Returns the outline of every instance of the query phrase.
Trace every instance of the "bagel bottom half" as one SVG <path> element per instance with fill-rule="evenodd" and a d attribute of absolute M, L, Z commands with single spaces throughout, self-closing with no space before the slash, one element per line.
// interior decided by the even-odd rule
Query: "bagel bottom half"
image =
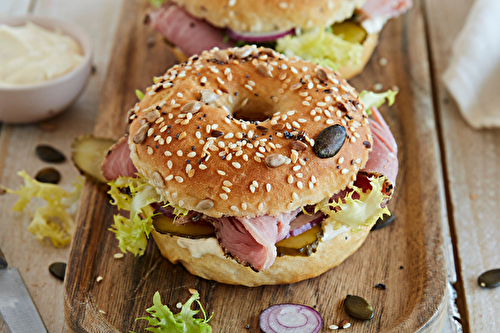
<path fill-rule="evenodd" d="M 206 279 L 213 280 L 226 284 L 243 285 L 251 287 L 263 285 L 289 284 L 318 276 L 343 262 L 348 257 L 360 247 L 370 232 L 372 225 L 364 227 L 353 235 L 348 231 L 325 242 L 320 241 L 315 252 L 308 256 L 291 256 L 287 255 L 278 257 L 271 267 L 261 272 L 256 272 L 249 267 L 243 266 L 232 259 L 224 256 L 221 249 L 219 254 L 204 254 L 198 257 L 193 256 L 183 243 L 186 238 L 167 234 L 163 234 L 153 229 L 152 234 L 163 256 L 173 263 L 181 263 L 192 274 Z M 215 238 L 211 239 L 216 242 Z"/>

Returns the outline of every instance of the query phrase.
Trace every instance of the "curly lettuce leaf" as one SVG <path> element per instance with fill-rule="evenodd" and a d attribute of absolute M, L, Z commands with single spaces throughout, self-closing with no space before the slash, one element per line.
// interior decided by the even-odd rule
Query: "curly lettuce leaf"
<path fill-rule="evenodd" d="M 389 106 L 393 105 L 395 98 L 398 93 L 397 91 L 388 90 L 388 91 L 381 93 L 377 93 L 369 91 L 363 90 L 359 95 L 361 102 L 365 105 L 365 109 L 368 110 L 373 106 L 378 107 L 385 103 L 386 99 Z"/>
<path fill-rule="evenodd" d="M 147 244 L 147 239 L 153 227 L 152 222 L 154 211 L 150 204 L 161 200 L 160 196 L 144 177 L 120 177 L 108 183 L 110 189 L 108 192 L 112 198 L 111 204 L 115 205 L 122 211 L 128 211 L 128 216 L 118 215 L 114 215 L 114 222 L 110 230 L 115 233 L 119 243 L 119 247 L 123 253 L 130 252 L 136 255 L 143 255 Z"/>
<path fill-rule="evenodd" d="M 208 322 L 211 318 L 211 317 L 207 319 L 206 314 L 199 300 L 199 293 L 194 293 L 182 307 L 180 312 L 174 315 L 168 306 L 162 304 L 159 292 L 155 292 L 153 299 L 153 306 L 146 310 L 150 315 L 152 317 L 140 317 L 135 320 L 147 320 L 152 327 L 147 327 L 146 330 L 157 333 L 211 333 L 212 329 Z M 193 318 L 199 311 L 190 309 L 195 300 L 198 303 L 202 311 L 204 318 Z"/>
<path fill-rule="evenodd" d="M 156 7 L 160 7 L 161 5 L 167 1 L 168 0 L 148 0 L 152 5 Z"/>
<path fill-rule="evenodd" d="M 276 50 L 283 53 L 288 56 L 297 56 L 301 58 L 336 70 L 340 67 L 349 66 L 356 66 L 361 63 L 363 48 L 361 44 L 349 42 L 334 34 L 329 30 L 317 28 L 296 36 L 286 36 L 277 40 Z"/>
<path fill-rule="evenodd" d="M 32 198 L 40 198 L 46 201 L 46 206 L 36 208 L 31 222 L 27 229 L 40 241 L 49 238 L 54 246 L 58 247 L 63 246 L 69 243 L 74 229 L 74 221 L 71 215 L 67 211 L 72 205 L 78 201 L 83 184 L 83 179 L 79 177 L 74 184 L 74 189 L 71 193 L 56 184 L 42 183 L 32 178 L 24 170 L 16 173 L 24 179 L 24 185 L 16 190 L 4 189 L 9 193 L 20 196 L 13 208 L 14 211 L 23 212 Z"/>
<path fill-rule="evenodd" d="M 388 198 L 390 197 L 382 191 L 386 177 L 370 177 L 369 179 L 372 189 L 365 192 L 360 188 L 354 186 L 352 191 L 343 199 L 338 199 L 340 201 L 329 203 L 327 198 L 315 206 L 315 211 L 322 211 L 327 217 L 323 223 L 329 223 L 333 224 L 335 230 L 343 226 L 351 228 L 351 233 L 355 233 L 359 231 L 364 227 L 368 226 L 376 222 L 378 218 L 382 217 L 384 214 L 389 215 L 391 214 L 387 206 L 383 208 L 379 205 Z M 354 200 L 352 196 L 355 193 L 359 194 L 360 198 Z M 331 209 L 338 208 L 342 209 L 337 211 Z"/>

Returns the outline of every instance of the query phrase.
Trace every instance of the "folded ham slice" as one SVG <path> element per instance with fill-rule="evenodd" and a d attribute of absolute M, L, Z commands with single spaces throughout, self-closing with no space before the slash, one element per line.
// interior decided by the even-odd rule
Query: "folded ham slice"
<path fill-rule="evenodd" d="M 120 176 L 125 176 L 134 177 L 137 172 L 137 170 L 130 158 L 130 150 L 128 144 L 128 137 L 124 136 L 110 149 L 101 166 L 102 173 L 104 177 L 108 180 L 112 180 L 116 179 Z"/>
<path fill-rule="evenodd" d="M 412 0 L 367 0 L 364 4 L 360 10 L 365 18 L 371 19 L 380 18 L 387 20 L 391 18 L 402 14 L 408 10 L 412 5 Z"/>
<path fill-rule="evenodd" d="M 269 268 L 275 261 L 277 254 L 277 250 L 275 244 L 287 236 L 290 228 L 290 223 L 297 215 L 300 211 L 300 208 L 289 213 L 283 213 L 276 217 L 270 216 L 263 216 L 252 218 L 247 218 L 225 217 L 214 220 L 214 225 L 217 231 L 217 236 L 221 245 L 225 250 L 229 254 L 236 260 L 241 263 L 250 265 L 254 270 L 259 271 Z"/>
<path fill-rule="evenodd" d="M 372 132 L 373 142 L 372 151 L 370 152 L 368 160 L 364 167 L 361 171 L 372 174 L 385 176 L 392 185 L 394 187 L 396 183 L 396 178 L 398 171 L 397 145 L 393 135 L 377 108 L 373 107 L 371 108 L 372 118 L 370 118 L 370 125 Z"/>
<path fill-rule="evenodd" d="M 202 51 L 211 49 L 217 47 L 223 49 L 233 46 L 225 42 L 223 31 L 202 20 L 193 17 L 181 8 L 175 5 L 170 5 L 161 7 L 149 14 L 149 21 L 151 26 L 160 33 L 163 37 L 176 46 L 188 57 L 195 54 L 201 54 Z"/>

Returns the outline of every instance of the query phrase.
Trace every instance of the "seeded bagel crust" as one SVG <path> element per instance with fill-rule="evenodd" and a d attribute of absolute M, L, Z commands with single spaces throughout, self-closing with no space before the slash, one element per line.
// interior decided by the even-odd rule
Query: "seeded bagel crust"
<path fill-rule="evenodd" d="M 186 209 L 201 212 L 211 217 L 230 216 L 251 217 L 289 212 L 308 204 L 315 204 L 352 184 L 358 172 L 365 165 L 372 143 L 369 124 L 365 110 L 353 88 L 331 70 L 299 59 L 290 59 L 272 50 L 247 46 L 223 51 L 213 50 L 191 58 L 186 62 L 173 67 L 152 86 L 148 88 L 142 101 L 133 108 L 127 117 L 131 120 L 129 142 L 132 161 L 140 172 L 159 192 L 164 200 Z M 344 144 L 334 157 L 320 158 L 314 152 L 315 141 L 322 130 L 335 124 L 345 128 L 346 136 Z"/>
<path fill-rule="evenodd" d="M 238 32 L 248 32 L 261 33 L 288 30 L 294 28 L 311 28 L 319 26 L 327 26 L 333 23 L 342 21 L 352 16 L 355 8 L 361 7 L 367 0 L 317 0 L 312 3 L 306 0 L 255 0 L 251 1 L 243 0 L 174 0 L 174 2 L 183 7 L 193 16 L 204 19 L 219 28 L 229 28 Z"/>
<path fill-rule="evenodd" d="M 180 246 L 178 241 L 182 237 L 162 234 L 153 229 L 152 234 L 163 256 L 173 263 L 181 263 L 192 274 L 203 278 L 228 284 L 243 285 L 251 287 L 263 285 L 289 284 L 318 276 L 341 263 L 360 247 L 370 232 L 371 226 L 367 226 L 358 232 L 351 235 L 349 231 L 325 242 L 320 242 L 315 253 L 309 256 L 279 256 L 271 267 L 261 272 L 255 272 L 251 268 L 241 265 L 233 259 L 212 254 L 206 254 L 199 257 L 193 256 L 187 248 Z"/>
<path fill-rule="evenodd" d="M 368 34 L 362 45 L 363 47 L 363 51 L 360 63 L 356 66 L 349 65 L 338 68 L 337 70 L 341 77 L 348 80 L 360 73 L 364 68 L 367 63 L 370 59 L 373 52 L 378 42 L 378 33 Z M 187 61 L 188 57 L 177 47 L 175 46 L 171 48 L 175 56 L 179 62 Z"/>

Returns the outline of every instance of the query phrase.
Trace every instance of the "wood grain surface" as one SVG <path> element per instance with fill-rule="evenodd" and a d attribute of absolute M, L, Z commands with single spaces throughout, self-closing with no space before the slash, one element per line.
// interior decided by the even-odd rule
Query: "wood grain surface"
<path fill-rule="evenodd" d="M 480 274 L 488 270 L 500 268 L 500 253 L 498 249 L 500 230 L 500 206 L 497 201 L 500 196 L 499 178 L 500 170 L 500 129 L 475 130 L 468 125 L 461 115 L 456 104 L 441 81 L 441 77 L 450 60 L 453 42 L 460 31 L 474 2 L 473 0 L 457 0 L 451 4 L 441 1 L 425 0 L 426 14 L 428 22 L 429 36 L 436 106 L 442 142 L 443 159 L 445 166 L 445 180 L 448 185 L 448 202 L 456 256 L 458 280 L 456 287 L 459 297 L 458 302 L 465 332 L 500 332 L 500 289 L 483 289 L 478 286 L 477 279 Z"/>
<path fill-rule="evenodd" d="M 325 319 L 324 330 L 348 317 L 342 303 L 347 294 L 359 295 L 369 300 L 375 309 L 375 318 L 364 322 L 350 319 L 352 332 L 438 332 L 444 324 L 446 303 L 446 266 L 444 252 L 443 226 L 445 213 L 437 130 L 432 104 L 425 29 L 420 3 L 416 0 L 416 5 L 404 18 L 391 21 L 384 30 L 374 56 L 365 72 L 351 82 L 358 90 L 371 89 L 375 83 L 382 83 L 386 89 L 397 85 L 400 91 L 395 105 L 391 108 L 383 107 L 382 111 L 394 133 L 399 146 L 400 171 L 395 197 L 390 206 L 396 215 L 395 223 L 383 229 L 372 232 L 363 246 L 341 265 L 317 278 L 290 285 L 268 286 L 253 288 L 225 285 L 192 276 L 180 265 L 172 265 L 162 257 L 151 238 L 144 257 L 127 256 L 116 260 L 113 255 L 119 252 L 114 235 L 109 230 L 115 210 L 109 204 L 104 188 L 89 182 L 85 185 L 76 219 L 77 229 L 71 249 L 64 289 L 65 316 L 69 327 L 76 332 L 108 332 L 143 331 L 146 323 L 134 318 L 146 315 L 145 309 L 151 305 L 154 292 L 159 291 L 165 304 L 174 309 L 177 302 L 184 302 L 189 296 L 188 288 L 200 290 L 202 304 L 209 313 L 214 313 L 211 324 L 215 332 L 258 331 L 258 316 L 262 310 L 273 304 L 291 302 L 314 306 Z M 147 5 L 138 0 L 124 2 L 112 53 L 112 60 L 104 87 L 94 134 L 117 139 L 125 130 L 124 114 L 135 102 L 134 89 L 142 89 L 151 84 L 152 76 L 161 74 L 174 62 L 171 52 L 151 30 L 141 23 Z M 375 289 L 377 283 L 386 284 L 387 290 Z M 378 60 L 384 56 L 389 63 L 383 67 Z"/>

